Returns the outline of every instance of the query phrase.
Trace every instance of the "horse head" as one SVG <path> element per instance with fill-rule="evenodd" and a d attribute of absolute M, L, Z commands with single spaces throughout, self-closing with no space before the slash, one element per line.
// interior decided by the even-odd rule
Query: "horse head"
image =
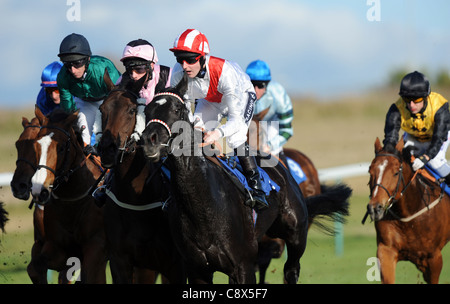
<path fill-rule="evenodd" d="M 375 142 L 375 156 L 369 168 L 370 179 L 369 183 L 370 191 L 370 199 L 367 208 L 372 220 L 381 220 L 392 205 L 401 199 L 404 191 L 409 183 L 413 175 L 410 159 L 411 152 L 410 148 L 403 150 L 404 144 L 403 138 L 398 142 L 395 148 L 391 146 L 382 147 L 378 137 Z"/>
<path fill-rule="evenodd" d="M 78 144 L 75 133 L 72 126 L 77 119 L 78 112 L 69 114 L 60 109 L 55 109 L 48 117 L 44 116 L 40 111 L 36 112 L 41 128 L 34 142 L 34 150 L 38 164 L 36 167 L 36 171 L 31 179 L 32 186 L 31 189 L 34 201 L 43 204 L 47 203 L 51 197 L 51 193 L 58 185 L 57 179 L 64 177 L 64 174 L 67 173 L 70 165 L 70 158 L 75 158 L 77 151 L 70 148 L 74 143 Z"/>
<path fill-rule="evenodd" d="M 145 99 L 139 99 L 139 92 L 146 78 L 144 77 L 137 81 L 133 81 L 127 74 L 124 74 L 120 85 L 112 89 L 99 108 L 101 115 L 101 122 L 103 134 L 98 144 L 98 151 L 102 161 L 102 166 L 106 168 L 112 168 L 121 158 L 121 153 L 126 153 L 134 149 L 133 144 L 138 141 L 145 124 L 145 118 L 143 112 L 143 108 L 145 105 Z"/>
<path fill-rule="evenodd" d="M 15 144 L 17 151 L 17 155 L 16 168 L 10 185 L 14 197 L 24 200 L 28 200 L 30 196 L 31 183 L 31 179 L 35 172 L 38 161 L 34 152 L 34 147 L 33 149 L 34 142 L 40 130 L 40 124 L 37 117 L 32 118 L 30 122 L 26 117 L 22 117 L 22 125 L 24 129 Z M 37 111 L 39 110 L 36 106 Z"/>
<path fill-rule="evenodd" d="M 189 124 L 189 128 L 193 128 L 189 122 L 189 112 L 182 98 L 187 89 L 187 76 L 185 75 L 178 85 L 173 89 L 156 94 L 152 102 L 147 105 L 145 109 L 146 123 L 146 127 L 142 135 L 144 154 L 147 159 L 154 162 L 158 161 L 169 154 L 169 149 L 172 141 L 178 133 L 178 129 L 173 131 L 174 124 L 178 122 L 183 122 Z"/>

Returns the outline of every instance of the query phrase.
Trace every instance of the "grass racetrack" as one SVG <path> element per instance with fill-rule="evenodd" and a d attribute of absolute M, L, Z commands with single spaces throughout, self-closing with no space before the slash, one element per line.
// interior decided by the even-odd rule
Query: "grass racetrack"
<path fill-rule="evenodd" d="M 350 96 L 344 99 L 324 103 L 311 98 L 294 98 L 294 136 L 286 146 L 300 150 L 310 157 L 318 169 L 371 161 L 374 155 L 373 146 L 376 137 L 383 138 L 384 119 L 389 106 L 398 97 L 396 88 L 375 93 L 368 93 L 363 96 Z M 350 202 L 350 214 L 343 228 L 343 248 L 340 254 L 336 254 L 335 238 L 324 234 L 312 228 L 309 233 L 307 248 L 301 261 L 301 272 L 299 283 L 310 284 L 380 283 L 367 279 L 367 274 L 373 264 L 367 264 L 369 258 L 376 256 L 375 230 L 369 218 L 364 225 L 360 224 L 368 201 L 369 190 L 367 186 L 368 175 L 341 180 L 354 189 Z M 25 269 L 29 263 L 33 239 L 32 211 L 28 209 L 29 201 L 20 201 L 13 197 L 9 186 L 5 186 L 0 189 L 0 201 L 4 202 L 10 219 L 6 226 L 6 233 L 0 234 L 0 284 L 31 284 Z M 13 172 L 15 167 L 16 153 L 14 143 L 22 131 L 21 120 L 22 115 L 30 119 L 33 115 L 33 104 L 30 109 L 20 110 L 0 110 L 0 172 Z M 424 282 L 421 273 L 409 262 L 401 262 L 397 265 L 396 276 L 396 283 L 415 284 Z M 266 283 L 281 284 L 283 280 L 283 267 L 285 255 L 279 259 L 273 260 L 267 271 Z M 444 264 L 440 278 L 440 283 L 450 283 L 450 246 L 446 246 L 443 251 Z M 228 279 L 224 274 L 216 273 L 214 283 L 227 283 Z M 57 274 L 50 272 L 51 281 L 56 282 Z M 448 97 L 445 91 L 435 90 Z M 108 283 L 112 282 L 108 272 Z"/>

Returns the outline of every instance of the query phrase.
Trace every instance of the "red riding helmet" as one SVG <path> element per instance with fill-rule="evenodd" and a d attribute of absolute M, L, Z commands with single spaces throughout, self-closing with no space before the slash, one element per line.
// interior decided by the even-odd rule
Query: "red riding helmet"
<path fill-rule="evenodd" d="M 175 52 L 179 51 L 190 52 L 200 54 L 203 56 L 209 53 L 210 49 L 209 48 L 209 44 L 206 36 L 197 30 L 193 29 L 188 29 L 177 37 L 174 42 L 173 48 L 170 48 L 170 51 Z"/>

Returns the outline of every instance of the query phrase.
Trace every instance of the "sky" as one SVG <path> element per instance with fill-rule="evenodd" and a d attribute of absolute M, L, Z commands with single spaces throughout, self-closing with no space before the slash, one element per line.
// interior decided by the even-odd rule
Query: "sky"
<path fill-rule="evenodd" d="M 88 39 L 93 54 L 105 56 L 115 62 L 119 70 L 124 71 L 119 59 L 125 46 L 129 41 L 140 38 L 148 40 L 156 47 L 160 64 L 170 66 L 175 64 L 174 56 L 169 50 L 177 36 L 188 28 L 194 28 L 204 33 L 209 41 L 212 55 L 236 62 L 245 70 L 250 62 L 257 59 L 265 60 L 271 68 L 272 78 L 282 84 L 291 96 L 314 96 L 326 100 L 379 87 L 387 82 L 392 71 L 400 69 L 426 71 L 432 74 L 443 69 L 450 71 L 450 1 L 446 0 L 206 0 L 131 0 L 127 1 L 105 0 L 0 0 L 0 108 L 33 106 L 40 88 L 40 79 L 43 68 L 51 62 L 58 60 L 59 45 L 65 36 L 72 33 L 82 34 Z"/>

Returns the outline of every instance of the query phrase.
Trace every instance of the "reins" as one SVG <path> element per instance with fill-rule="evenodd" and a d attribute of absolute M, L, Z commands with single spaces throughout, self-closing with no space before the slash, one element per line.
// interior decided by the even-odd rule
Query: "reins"
<path fill-rule="evenodd" d="M 416 218 L 432 208 L 438 204 L 442 199 L 444 192 L 441 187 L 441 192 L 438 198 L 430 204 L 425 204 L 426 206 L 412 215 L 405 218 L 402 218 L 395 214 L 391 209 L 394 203 L 398 202 L 412 183 L 416 178 L 419 173 L 424 177 L 436 183 L 436 180 L 428 173 L 426 169 L 422 169 L 416 170 L 411 179 L 406 184 L 403 174 L 403 162 L 397 155 L 389 153 L 377 153 L 375 157 L 383 156 L 387 156 L 394 157 L 399 160 L 400 164 L 399 173 L 398 171 L 399 178 L 395 190 L 394 194 L 391 195 L 386 187 L 379 183 L 375 184 L 373 188 L 377 187 L 377 186 L 384 190 L 388 194 L 389 198 L 387 202 L 389 204 L 385 209 L 385 213 L 388 213 L 398 220 L 402 222 L 408 222 Z M 400 197 L 397 199 L 395 199 L 398 193 L 402 180 L 404 187 L 400 193 Z M 363 218 L 362 223 L 363 225 L 368 215 L 368 210 Z M 427 187 L 424 183 L 419 180 L 424 187 Z M 414 158 L 412 155 L 412 161 Z"/>

